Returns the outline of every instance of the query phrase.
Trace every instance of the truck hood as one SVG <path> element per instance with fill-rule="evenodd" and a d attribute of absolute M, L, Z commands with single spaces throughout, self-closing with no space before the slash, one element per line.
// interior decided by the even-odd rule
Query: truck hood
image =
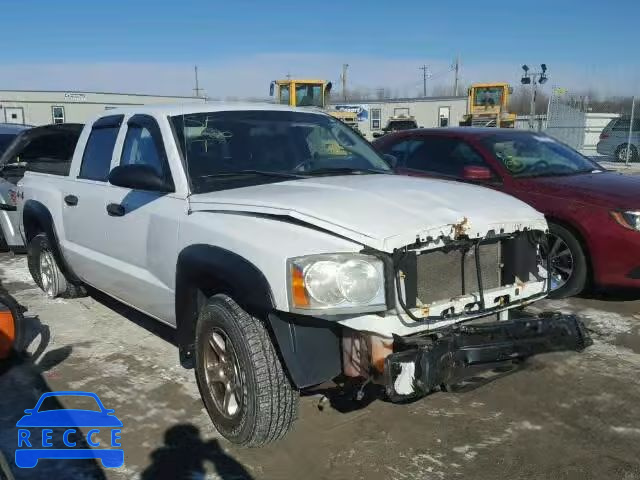
<path fill-rule="evenodd" d="M 210 211 L 248 214 L 285 216 L 350 239 L 369 247 L 388 252 L 418 241 L 432 243 L 436 247 L 440 237 L 455 238 L 461 234 L 474 238 L 483 237 L 490 231 L 508 233 L 525 229 L 547 230 L 547 224 L 542 214 L 526 204 L 505 194 L 488 189 L 458 182 L 395 175 L 373 174 L 309 178 L 193 195 L 191 199 L 191 211 Z"/>

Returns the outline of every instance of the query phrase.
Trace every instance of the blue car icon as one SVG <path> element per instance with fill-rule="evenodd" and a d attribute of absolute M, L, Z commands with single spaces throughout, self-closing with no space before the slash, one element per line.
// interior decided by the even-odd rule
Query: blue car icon
<path fill-rule="evenodd" d="M 18 448 L 15 452 L 15 464 L 21 468 L 34 468 L 40 459 L 100 459 L 105 468 L 117 468 L 124 464 L 124 452 L 119 443 L 122 423 L 114 414 L 114 410 L 105 408 L 96 393 L 68 391 L 65 392 L 47 392 L 42 395 L 33 409 L 27 409 L 24 416 L 17 422 L 18 434 Z M 100 410 L 63 409 L 39 411 L 42 404 L 48 397 L 66 397 L 64 396 L 90 397 L 94 399 Z M 76 442 L 70 439 L 82 435 L 75 427 L 91 428 L 86 433 L 86 443 L 93 448 L 76 448 Z M 109 430 L 109 448 L 105 448 L 94 437 L 101 432 L 101 438 L 105 437 L 103 430 Z M 54 448 L 53 441 L 64 444 L 65 448 Z M 65 428 L 63 435 L 58 433 Z M 53 428 L 56 428 L 55 438 Z"/>

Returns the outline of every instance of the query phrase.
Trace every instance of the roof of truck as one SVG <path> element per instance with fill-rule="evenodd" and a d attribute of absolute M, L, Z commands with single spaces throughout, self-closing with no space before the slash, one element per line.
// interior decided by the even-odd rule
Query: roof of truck
<path fill-rule="evenodd" d="M 102 112 L 100 116 L 111 115 L 122 113 L 136 113 L 143 114 L 175 116 L 179 115 L 220 111 L 253 111 L 257 110 L 272 111 L 294 111 L 323 114 L 324 112 L 318 108 L 298 108 L 273 103 L 225 102 L 208 102 L 204 103 L 191 103 L 169 104 L 145 105 L 112 109 Z"/>

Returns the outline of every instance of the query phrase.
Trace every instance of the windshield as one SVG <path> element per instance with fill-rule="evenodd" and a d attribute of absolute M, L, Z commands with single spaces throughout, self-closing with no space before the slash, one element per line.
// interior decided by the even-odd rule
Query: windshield
<path fill-rule="evenodd" d="M 502 100 L 503 88 L 501 87 L 481 87 L 475 89 L 475 93 L 474 106 L 499 106 Z"/>
<path fill-rule="evenodd" d="M 389 166 L 370 145 L 351 129 L 335 118 L 322 114 L 287 111 L 221 111 L 190 114 L 171 118 L 176 132 L 179 146 L 185 159 L 192 190 L 196 193 L 219 190 L 221 182 L 230 182 L 234 173 L 262 175 L 262 181 L 282 181 L 288 178 L 318 174 L 343 174 L 353 171 L 390 173 Z"/>
<path fill-rule="evenodd" d="M 486 137 L 483 141 L 514 177 L 554 176 L 601 171 L 601 167 L 567 146 L 545 135 L 539 134 L 511 133 L 501 133 Z"/>
<path fill-rule="evenodd" d="M 310 106 L 323 107 L 322 88 L 322 84 L 316 84 L 312 85 L 308 84 L 296 84 L 295 90 L 296 92 L 296 106 Z"/>

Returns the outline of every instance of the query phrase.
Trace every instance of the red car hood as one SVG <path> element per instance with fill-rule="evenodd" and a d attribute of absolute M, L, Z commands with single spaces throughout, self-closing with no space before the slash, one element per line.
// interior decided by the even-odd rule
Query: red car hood
<path fill-rule="evenodd" d="M 542 177 L 522 179 L 518 181 L 518 189 L 528 193 L 577 200 L 584 203 L 613 208 L 631 208 L 636 209 L 640 208 L 640 176 L 629 175 L 613 172 L 600 172 L 602 173 L 581 174 L 568 176 Z"/>

